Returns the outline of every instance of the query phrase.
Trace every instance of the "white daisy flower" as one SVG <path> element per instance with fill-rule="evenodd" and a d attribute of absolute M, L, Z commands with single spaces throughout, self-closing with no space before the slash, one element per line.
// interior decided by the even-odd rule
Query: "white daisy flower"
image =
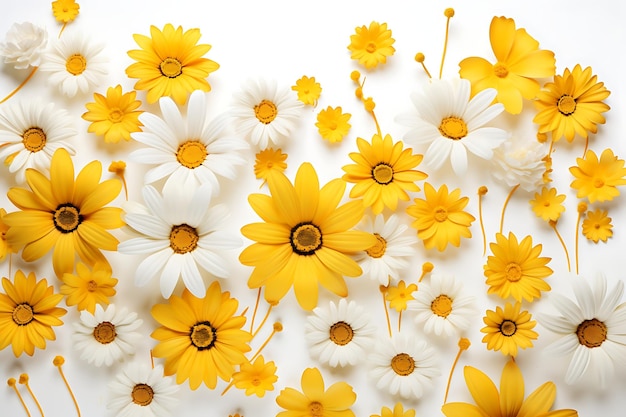
<path fill-rule="evenodd" d="M 439 168 L 450 158 L 453 171 L 458 175 L 463 175 L 467 168 L 467 151 L 481 158 L 488 160 L 492 158 L 494 149 L 506 139 L 507 133 L 497 127 L 482 127 L 500 114 L 505 109 L 501 103 L 492 104 L 497 93 L 495 89 L 489 88 L 480 92 L 470 100 L 471 83 L 465 79 L 456 78 L 452 79 L 433 80 L 423 88 L 423 92 L 411 94 L 411 98 L 417 112 L 399 116 L 396 121 L 411 128 L 404 136 L 405 141 L 415 147 L 429 145 L 424 155 L 424 162 L 433 169 Z"/>
<path fill-rule="evenodd" d="M 366 251 L 355 254 L 355 259 L 363 270 L 362 276 L 367 276 L 385 286 L 389 284 L 390 278 L 398 280 L 401 271 L 409 267 L 409 257 L 415 256 L 416 252 L 414 245 L 418 242 L 417 237 L 414 233 L 406 234 L 409 225 L 401 223 L 398 215 L 392 214 L 386 221 L 383 215 L 378 215 L 373 219 L 367 215 L 357 228 L 375 235 L 377 241 L 376 245 Z"/>
<path fill-rule="evenodd" d="M 136 203 L 125 207 L 126 213 L 124 217 L 126 224 L 143 236 L 119 243 L 118 251 L 122 253 L 147 255 L 139 265 L 135 275 L 135 284 L 140 287 L 144 286 L 155 276 L 160 277 L 160 288 L 164 298 L 170 298 L 180 276 L 187 289 L 195 296 L 201 298 L 206 294 L 206 286 L 198 266 L 215 276 L 223 278 L 228 277 L 228 265 L 222 250 L 239 248 L 243 243 L 238 236 L 222 230 L 228 216 L 228 208 L 224 205 L 209 206 L 212 196 L 211 185 L 207 184 L 194 190 L 188 190 L 182 187 L 164 190 L 161 196 L 153 186 L 144 186 L 142 194 L 146 206 Z"/>
<path fill-rule="evenodd" d="M 265 149 L 271 144 L 280 145 L 293 129 L 299 117 L 302 104 L 296 99 L 296 95 L 287 88 L 278 89 L 274 81 L 267 82 L 263 80 L 254 81 L 249 80 L 243 91 L 235 95 L 235 103 L 232 110 L 232 115 L 234 119 L 234 127 L 238 133 L 246 136 L 252 144 L 258 146 L 259 149 Z"/>
<path fill-rule="evenodd" d="M 624 285 L 622 281 L 618 281 L 614 288 L 607 293 L 607 281 L 603 275 L 599 274 L 589 283 L 585 278 L 577 276 L 569 278 L 577 301 L 575 302 L 559 294 L 551 294 L 549 299 L 560 315 L 540 315 L 538 322 L 551 331 L 562 336 L 544 349 L 547 353 L 562 356 L 571 355 L 571 360 L 565 375 L 565 382 L 572 385 L 586 376 L 590 377 L 589 383 L 604 388 L 612 376 L 616 367 L 626 365 L 626 303 L 620 303 L 624 292 Z"/>
<path fill-rule="evenodd" d="M 173 100 L 167 96 L 158 100 L 164 118 L 145 112 L 138 117 L 143 125 L 142 132 L 131 133 L 132 138 L 149 147 L 133 151 L 129 157 L 137 162 L 156 166 L 146 173 L 145 181 L 148 184 L 167 177 L 164 187 L 190 187 L 208 183 L 212 186 L 214 195 L 219 192 L 218 175 L 231 179 L 236 178 L 236 166 L 243 164 L 245 160 L 238 152 L 248 147 L 245 141 L 226 135 L 226 118 L 220 117 L 208 122 L 207 116 L 208 110 L 206 100 L 206 93 L 196 89 L 191 95 L 188 102 L 186 119 L 181 113 Z"/>
<path fill-rule="evenodd" d="M 153 368 L 135 363 L 131 363 L 117 375 L 115 380 L 109 382 L 109 399 L 106 406 L 116 417 L 167 417 L 173 415 L 178 402 L 176 395 L 179 390 L 174 377 L 164 377 L 164 370 L 161 365 L 157 365 Z"/>
<path fill-rule="evenodd" d="M 0 160 L 8 165 L 10 173 L 15 174 L 17 183 L 25 183 L 25 169 L 33 168 L 43 173 L 48 173 L 52 156 L 57 149 L 65 148 L 72 156 L 76 151 L 65 141 L 78 133 L 73 127 L 71 119 L 65 110 L 55 108 L 54 103 L 45 103 L 37 98 L 27 101 L 12 103 L 6 103 L 0 110 Z"/>
<path fill-rule="evenodd" d="M 455 279 L 453 275 L 433 273 L 430 278 L 430 282 L 421 284 L 416 294 L 415 299 L 408 302 L 408 310 L 417 312 L 415 322 L 419 324 L 423 323 L 425 333 L 450 336 L 458 335 L 469 327 L 472 318 L 476 312 L 473 305 L 474 297 L 464 293 L 463 284 Z"/>
<path fill-rule="evenodd" d="M 125 308 L 117 309 L 115 305 L 109 304 L 105 310 L 98 304 L 93 314 L 86 310 L 81 311 L 80 321 L 73 323 L 75 331 L 73 338 L 76 349 L 82 351 L 81 358 L 99 367 L 103 365 L 110 366 L 116 361 L 120 360 L 126 355 L 131 355 L 135 353 L 135 346 L 141 337 L 140 333 L 135 331 L 140 327 L 143 321 L 137 318 L 137 314 Z"/>
<path fill-rule="evenodd" d="M 544 159 L 548 152 L 546 145 L 542 144 L 535 140 L 519 140 L 522 138 L 515 138 L 507 140 L 494 150 L 494 154 L 492 162 L 494 168 L 491 172 L 494 177 L 508 186 L 513 187 L 519 184 L 522 189 L 528 192 L 535 191 L 539 186 L 543 184 L 543 175 L 546 169 L 546 165 Z"/>
<path fill-rule="evenodd" d="M 423 340 L 418 340 L 413 334 L 399 333 L 390 338 L 380 339 L 376 347 L 368 357 L 368 362 L 374 366 L 370 371 L 370 376 L 375 380 L 377 389 L 384 389 L 393 395 L 399 394 L 402 398 L 413 398 L 418 399 L 422 397 L 426 388 L 432 386 L 432 379 L 440 375 L 440 371 L 436 366 L 435 350 Z"/>
<path fill-rule="evenodd" d="M 48 79 L 49 84 L 56 85 L 63 94 L 69 97 L 73 97 L 78 93 L 84 94 L 89 92 L 95 87 L 100 85 L 100 81 L 107 73 L 107 62 L 102 53 L 105 45 L 93 43 L 86 34 L 66 34 L 55 42 L 51 51 L 46 54 L 44 62 L 40 67 L 40 71 L 49 72 Z"/>
<path fill-rule="evenodd" d="M 29 67 L 38 67 L 41 63 L 42 57 L 45 52 L 48 38 L 47 31 L 43 28 L 27 21 L 22 23 L 14 23 L 7 32 L 5 40 L 0 43 L 0 56 L 4 57 L 4 62 L 8 64 L 13 64 L 15 69 L 25 69 Z"/>
<path fill-rule="evenodd" d="M 322 363 L 333 367 L 351 365 L 355 365 L 364 360 L 366 353 L 372 349 L 374 341 L 373 336 L 377 330 L 370 323 L 369 317 L 363 308 L 359 306 L 353 301 L 348 302 L 342 298 L 337 305 L 331 300 L 327 308 L 318 307 L 313 310 L 313 314 L 308 317 L 305 329 L 305 337 L 309 345 L 310 354 Z"/>

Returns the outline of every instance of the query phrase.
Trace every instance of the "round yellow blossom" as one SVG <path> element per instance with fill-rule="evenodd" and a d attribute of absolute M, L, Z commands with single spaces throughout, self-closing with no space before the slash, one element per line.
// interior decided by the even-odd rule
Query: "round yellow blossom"
<path fill-rule="evenodd" d="M 57 21 L 65 23 L 72 21 L 76 18 L 79 13 L 79 4 L 74 0 L 56 0 L 52 2 L 52 6 L 53 14 Z"/>
<path fill-rule="evenodd" d="M 76 266 L 76 274 L 65 273 L 62 278 L 63 284 L 60 289 L 60 293 L 66 296 L 66 305 L 71 306 L 76 305 L 79 311 L 86 310 L 94 315 L 96 304 L 106 307 L 109 303 L 109 298 L 116 294 L 115 286 L 119 280 L 111 277 L 111 271 L 108 266 L 100 264 L 94 266 L 91 271 L 84 263 L 78 262 Z"/>
<path fill-rule="evenodd" d="M 415 299 L 411 294 L 419 289 L 416 284 L 411 284 L 407 286 L 403 280 L 400 280 L 396 286 L 391 285 L 387 287 L 386 300 L 390 302 L 390 308 L 394 308 L 395 310 L 399 312 L 407 309 L 407 302 Z"/>
<path fill-rule="evenodd" d="M 608 213 L 606 210 L 596 209 L 596 210 L 587 212 L 586 217 L 583 221 L 582 228 L 582 232 L 585 237 L 597 244 L 601 239 L 604 243 L 609 238 L 613 236 L 613 230 L 612 232 L 613 225 L 611 224 L 612 218 L 608 217 Z"/>
<path fill-rule="evenodd" d="M 535 193 L 534 199 L 529 201 L 535 214 L 540 217 L 545 221 L 556 221 L 565 210 L 565 208 L 562 204 L 566 197 L 564 194 L 557 195 L 557 190 L 553 188 L 542 187 L 541 193 Z"/>
<path fill-rule="evenodd" d="M 487 310 L 486 315 L 483 319 L 486 326 L 481 329 L 481 333 L 486 333 L 482 340 L 483 343 L 487 343 L 487 349 L 492 350 L 499 351 L 504 355 L 516 356 L 519 348 L 524 349 L 532 347 L 532 340 L 537 340 L 538 334 L 532 330 L 535 326 L 536 322 L 530 319 L 533 317 L 526 311 L 521 311 L 521 303 L 517 301 L 514 305 L 508 302 L 506 302 L 504 309 L 498 306 L 495 311 Z"/>
<path fill-rule="evenodd" d="M 265 183 L 270 175 L 275 172 L 283 173 L 287 166 L 285 161 L 289 155 L 282 153 L 280 148 L 276 150 L 272 148 L 266 148 L 255 155 L 254 173 L 257 179 L 263 179 Z"/>
<path fill-rule="evenodd" d="M 315 106 L 321 94 L 322 89 L 320 83 L 315 81 L 315 77 L 304 76 L 296 81 L 296 85 L 292 86 L 291 89 L 297 92 L 298 98 L 303 104 Z"/>
<path fill-rule="evenodd" d="M 82 115 L 83 119 L 92 123 L 88 126 L 88 132 L 93 133 L 99 136 L 103 136 L 106 143 L 117 143 L 122 139 L 129 142 L 131 138 L 130 133 L 141 131 L 142 124 L 139 120 L 139 116 L 143 111 L 136 110 L 141 106 L 141 101 L 136 100 L 136 92 L 132 91 L 125 93 L 122 92 L 122 87 L 118 85 L 114 87 L 107 88 L 106 96 L 98 93 L 94 93 L 95 102 L 88 103 L 85 105 L 88 111 Z"/>
<path fill-rule="evenodd" d="M 276 374 L 277 368 L 273 361 L 265 363 L 263 356 L 259 355 L 253 363 L 246 361 L 240 365 L 240 371 L 234 373 L 232 377 L 235 387 L 239 389 L 244 389 L 247 396 L 254 395 L 258 397 L 263 397 L 266 391 L 273 391 L 274 387 L 274 383 L 279 379 Z"/>
<path fill-rule="evenodd" d="M 380 23 L 373 21 L 368 27 L 364 25 L 360 27 L 355 28 L 356 34 L 350 36 L 351 44 L 347 47 L 351 52 L 351 58 L 356 60 L 367 69 L 372 69 L 376 67 L 380 64 L 385 64 L 388 57 L 395 53 L 395 49 L 392 45 L 396 42 L 392 37 L 392 32 L 387 27 L 387 23 Z"/>
<path fill-rule="evenodd" d="M 317 116 L 317 122 L 315 125 L 323 139 L 327 140 L 332 143 L 340 142 L 347 134 L 351 127 L 349 121 L 352 115 L 348 113 L 343 114 L 341 106 L 335 108 L 328 106 L 327 108 L 320 111 Z"/>
<path fill-rule="evenodd" d="M 602 153 L 599 159 L 593 150 L 588 150 L 584 158 L 577 158 L 577 166 L 570 167 L 570 172 L 576 179 L 571 183 L 571 187 L 576 190 L 578 198 L 587 198 L 589 203 L 609 201 L 620 194 L 616 186 L 626 185 L 626 168 L 624 167 L 625 161 L 616 157 L 611 149 L 605 149 Z"/>

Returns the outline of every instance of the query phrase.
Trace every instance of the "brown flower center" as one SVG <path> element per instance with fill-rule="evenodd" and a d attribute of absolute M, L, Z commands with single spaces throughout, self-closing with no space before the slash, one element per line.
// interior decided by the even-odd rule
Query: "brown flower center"
<path fill-rule="evenodd" d="M 375 43 L 371 42 L 369 42 L 365 48 L 368 53 L 372 53 L 376 52 L 377 48 Z"/>
<path fill-rule="evenodd" d="M 32 307 L 28 303 L 24 303 L 16 306 L 12 313 L 12 318 L 15 323 L 19 326 L 23 326 L 29 324 L 34 318 L 34 312 Z"/>
<path fill-rule="evenodd" d="M 175 78 L 181 75 L 183 66 L 178 59 L 169 57 L 163 60 L 159 65 L 162 75 L 169 78 Z"/>
<path fill-rule="evenodd" d="M 453 300 L 445 294 L 441 294 L 434 299 L 431 303 L 431 311 L 436 315 L 445 318 L 451 314 L 452 310 L 452 304 Z"/>
<path fill-rule="evenodd" d="M 196 229 L 186 224 L 172 226 L 169 239 L 170 241 L 170 246 L 175 253 L 182 254 L 193 251 L 197 246 L 199 236 Z"/>
<path fill-rule="evenodd" d="M 135 385 L 132 390 L 131 395 L 132 401 L 136 404 L 142 406 L 148 406 L 152 401 L 154 397 L 154 392 L 151 386 L 143 383 Z"/>
<path fill-rule="evenodd" d="M 316 401 L 315 402 L 311 402 L 309 405 L 309 412 L 311 417 L 323 417 L 324 415 L 324 408 L 322 404 Z"/>
<path fill-rule="evenodd" d="M 385 163 L 380 163 L 375 166 L 372 170 L 371 174 L 373 179 L 378 183 L 384 185 L 388 184 L 393 181 L 393 175 L 394 173 L 393 168 Z"/>
<path fill-rule="evenodd" d="M 605 324 L 597 319 L 593 318 L 594 319 L 582 321 L 576 329 L 576 333 L 579 343 L 589 348 L 593 348 L 601 346 L 603 342 L 607 339 L 607 328 Z"/>
<path fill-rule="evenodd" d="M 87 284 L 87 291 L 90 292 L 94 292 L 97 290 L 98 286 L 97 282 L 93 280 L 90 280 Z"/>
<path fill-rule="evenodd" d="M 439 206 L 434 211 L 434 219 L 438 222 L 443 222 L 447 220 L 448 216 L 447 210 L 443 207 Z"/>
<path fill-rule="evenodd" d="M 560 113 L 566 116 L 568 116 L 574 113 L 576 109 L 576 100 L 572 97 L 568 95 L 564 95 L 559 98 L 557 103 L 557 107 Z"/>
<path fill-rule="evenodd" d="M 195 324 L 191 329 L 190 335 L 191 343 L 199 350 L 211 349 L 215 345 L 217 334 L 216 336 L 217 329 L 212 327 L 211 323 L 206 321 Z"/>
<path fill-rule="evenodd" d="M 109 322 L 105 322 L 100 323 L 94 328 L 93 335 L 96 341 L 102 344 L 108 344 L 114 341 L 117 335 L 115 329 L 115 325 Z"/>
<path fill-rule="evenodd" d="M 376 242 L 373 246 L 366 250 L 366 252 L 370 257 L 375 258 L 381 258 L 385 253 L 387 244 L 386 240 L 377 233 L 373 233 L 374 237 L 376 238 Z"/>
<path fill-rule="evenodd" d="M 259 104 L 254 107 L 254 112 L 256 117 L 260 122 L 264 124 L 268 124 L 275 120 L 278 114 L 278 110 L 276 105 L 272 101 L 268 100 L 262 100 Z"/>
<path fill-rule="evenodd" d="M 515 334 L 517 330 L 517 326 L 515 322 L 507 319 L 503 320 L 499 327 L 501 334 L 507 337 L 511 337 Z"/>
<path fill-rule="evenodd" d="M 349 324 L 342 321 L 339 321 L 331 326 L 329 330 L 329 339 L 336 344 L 342 346 L 346 345 L 351 342 L 354 336 L 354 332 L 352 328 Z"/>
<path fill-rule="evenodd" d="M 113 123 L 120 123 L 124 117 L 124 113 L 121 109 L 117 108 L 111 108 L 109 112 L 108 117 L 109 121 Z"/>
<path fill-rule="evenodd" d="M 76 230 L 82 221 L 83 220 L 82 215 L 80 215 L 79 209 L 70 203 L 66 203 L 58 206 L 53 215 L 53 222 L 57 230 L 58 230 L 62 233 L 70 233 Z"/>
<path fill-rule="evenodd" d="M 70 56 L 66 61 L 66 69 L 71 75 L 77 76 L 83 73 L 86 69 L 87 65 L 87 61 L 85 57 L 79 53 L 77 53 Z"/>
<path fill-rule="evenodd" d="M 311 255 L 322 246 L 322 234 L 320 229 L 316 226 L 310 223 L 301 223 L 292 228 L 290 238 L 292 248 L 294 252 L 300 255 Z"/>
<path fill-rule="evenodd" d="M 516 262 L 512 262 L 505 266 L 505 275 L 507 279 L 511 282 L 516 282 L 520 280 L 522 276 L 522 270 L 519 264 L 515 263 Z"/>
<path fill-rule="evenodd" d="M 22 141 L 25 148 L 26 149 L 31 152 L 37 152 L 41 150 L 45 147 L 47 137 L 45 133 L 41 128 L 37 127 L 31 127 L 25 131 L 22 135 L 23 140 Z"/>
<path fill-rule="evenodd" d="M 176 155 L 177 161 L 182 165 L 188 168 L 193 169 L 198 167 L 204 163 L 208 154 L 206 146 L 199 141 L 191 140 L 186 142 L 185 142 L 179 146 Z"/>
<path fill-rule="evenodd" d="M 452 116 L 442 119 L 440 126 L 438 128 L 442 136 L 446 137 L 453 140 L 460 140 L 468 134 L 467 124 L 462 119 Z"/>
<path fill-rule="evenodd" d="M 392 358 L 391 363 L 391 367 L 393 371 L 397 374 L 401 376 L 407 376 L 411 374 L 415 369 L 415 362 L 413 358 L 409 355 L 405 353 L 399 353 Z"/>
<path fill-rule="evenodd" d="M 502 63 L 497 63 L 494 67 L 494 73 L 497 77 L 502 78 L 503 78 L 507 77 L 509 72 L 505 65 L 501 64 Z"/>

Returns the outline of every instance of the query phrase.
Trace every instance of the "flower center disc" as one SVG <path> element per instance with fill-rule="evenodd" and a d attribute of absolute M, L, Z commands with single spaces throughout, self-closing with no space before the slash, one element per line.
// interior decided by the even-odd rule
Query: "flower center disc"
<path fill-rule="evenodd" d="M 579 324 L 576 331 L 577 336 L 580 344 L 590 348 L 600 347 L 607 338 L 607 328 L 604 323 L 594 318 L 590 320 L 586 320 Z"/>
<path fill-rule="evenodd" d="M 262 100 L 259 104 L 254 107 L 255 116 L 260 122 L 264 124 L 268 124 L 272 122 L 277 117 L 278 113 L 277 107 L 272 101 L 266 100 Z"/>
<path fill-rule="evenodd" d="M 440 317 L 446 318 L 451 314 L 452 310 L 452 299 L 445 294 L 441 294 L 434 299 L 431 304 L 431 309 L 434 314 Z"/>
<path fill-rule="evenodd" d="M 178 162 L 182 165 L 188 168 L 193 169 L 198 167 L 202 165 L 208 155 L 208 152 L 205 145 L 198 141 L 187 141 L 180 145 L 177 151 L 176 156 Z"/>
<path fill-rule="evenodd" d="M 392 182 L 394 172 L 392 168 L 388 165 L 384 163 L 377 164 L 372 170 L 372 177 L 377 183 L 385 185 Z"/>
<path fill-rule="evenodd" d="M 34 318 L 34 313 L 32 307 L 28 304 L 24 303 L 19 305 L 13 310 L 12 314 L 12 318 L 15 323 L 20 326 L 26 325 L 31 322 Z"/>
<path fill-rule="evenodd" d="M 171 78 L 176 78 L 182 74 L 182 64 L 175 58 L 167 58 L 160 63 L 160 70 L 162 74 L 166 77 Z"/>
<path fill-rule="evenodd" d="M 197 324 L 193 326 L 191 331 L 190 338 L 193 345 L 200 350 L 208 349 L 212 348 L 216 341 L 216 329 L 213 328 L 209 322 L 203 322 Z"/>
<path fill-rule="evenodd" d="M 516 332 L 517 328 L 516 323 L 510 320 L 504 320 L 500 325 L 500 333 L 507 337 L 513 336 Z"/>
<path fill-rule="evenodd" d="M 98 287 L 97 281 L 91 280 L 87 283 L 87 291 L 92 292 L 96 291 Z"/>
<path fill-rule="evenodd" d="M 290 239 L 292 248 L 297 254 L 304 255 L 311 255 L 322 246 L 322 234 L 320 229 L 315 225 L 307 223 L 297 225 L 292 229 Z"/>
<path fill-rule="evenodd" d="M 497 63 L 494 67 L 494 73 L 497 77 L 502 78 L 508 77 L 507 76 L 509 72 L 508 71 L 508 70 L 503 64 Z"/>
<path fill-rule="evenodd" d="M 329 337 L 331 341 L 338 345 L 342 346 L 346 345 L 351 342 L 354 336 L 354 331 L 350 325 L 342 321 L 340 321 L 332 325 L 329 330 Z"/>
<path fill-rule="evenodd" d="M 115 108 L 111 109 L 108 116 L 109 120 L 113 123 L 118 123 L 122 121 L 124 114 L 124 112 L 118 108 Z"/>
<path fill-rule="evenodd" d="M 196 229 L 186 224 L 182 224 L 173 226 L 170 233 L 170 246 L 175 253 L 182 254 L 193 251 L 197 246 L 199 236 Z"/>
<path fill-rule="evenodd" d="M 87 62 L 84 56 L 78 53 L 72 55 L 67 59 L 66 64 L 66 70 L 73 75 L 77 76 L 81 74 L 85 71 L 87 66 Z"/>
<path fill-rule="evenodd" d="M 105 321 L 100 323 L 94 328 L 93 335 L 96 341 L 102 344 L 108 344 L 114 341 L 116 337 L 115 326 L 114 324 Z"/>
<path fill-rule="evenodd" d="M 28 151 L 33 152 L 37 152 L 43 149 L 46 143 L 46 135 L 42 129 L 38 127 L 31 127 L 24 132 L 22 136 L 23 140 L 22 141 L 24 146 Z"/>
<path fill-rule="evenodd" d="M 413 358 L 409 355 L 405 353 L 401 353 L 394 356 L 391 361 L 391 367 L 395 373 L 401 376 L 407 376 L 411 374 L 415 369 L 415 362 Z"/>
<path fill-rule="evenodd" d="M 83 219 L 79 212 L 78 208 L 68 203 L 59 206 L 54 213 L 53 218 L 53 222 L 55 226 L 60 232 L 64 233 L 68 233 L 72 232 L 77 229 Z"/>
<path fill-rule="evenodd" d="M 576 102 L 574 98 L 568 95 L 564 95 L 557 101 L 557 107 L 560 113 L 566 116 L 568 116 L 574 113 L 576 109 Z"/>
<path fill-rule="evenodd" d="M 594 179 L 593 184 L 595 188 L 602 188 L 605 184 L 605 183 L 602 179 L 598 178 L 596 179 Z"/>
<path fill-rule="evenodd" d="M 443 222 L 447 220 L 448 215 L 447 210 L 443 207 L 437 207 L 434 212 L 434 219 L 438 222 Z"/>
<path fill-rule="evenodd" d="M 366 252 L 370 257 L 375 258 L 381 258 L 385 253 L 387 244 L 386 240 L 377 233 L 373 233 L 376 239 L 376 243 L 373 246 L 366 250 Z"/>
<path fill-rule="evenodd" d="M 463 119 L 451 116 L 443 119 L 438 129 L 443 136 L 453 140 L 459 140 L 466 136 L 468 132 L 467 126 Z"/>
<path fill-rule="evenodd" d="M 131 395 L 132 401 L 136 404 L 141 406 L 145 406 L 149 405 L 152 401 L 154 397 L 154 392 L 150 385 L 145 384 L 141 383 L 135 385 L 132 390 Z"/>
<path fill-rule="evenodd" d="M 512 282 L 516 282 L 520 280 L 522 276 L 522 271 L 520 266 L 516 263 L 513 262 L 508 264 L 505 268 L 505 274 L 507 279 Z"/>
<path fill-rule="evenodd" d="M 365 48 L 368 53 L 372 53 L 376 52 L 377 48 L 376 49 L 376 44 L 372 42 L 369 42 Z"/>
<path fill-rule="evenodd" d="M 311 417 L 323 417 L 324 415 L 324 409 L 322 404 L 318 402 L 311 402 L 309 405 L 309 410 Z"/>

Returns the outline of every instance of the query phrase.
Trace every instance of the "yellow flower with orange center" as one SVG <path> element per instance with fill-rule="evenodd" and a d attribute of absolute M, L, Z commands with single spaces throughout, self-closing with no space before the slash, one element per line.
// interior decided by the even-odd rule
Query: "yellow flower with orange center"
<path fill-rule="evenodd" d="M 516 356 L 518 352 L 518 348 L 524 349 L 532 347 L 532 340 L 537 340 L 538 334 L 532 330 L 535 326 L 536 322 L 531 320 L 532 316 L 528 311 L 521 311 L 521 303 L 517 302 L 513 304 L 506 302 L 504 309 L 498 306 L 495 311 L 487 310 L 486 315 L 483 319 L 486 326 L 481 329 L 481 333 L 485 333 L 482 342 L 487 344 L 487 349 L 492 350 L 499 351 L 504 355 Z"/>
<path fill-rule="evenodd" d="M 374 21 L 370 23 L 369 27 L 364 25 L 354 29 L 356 33 L 350 36 L 350 44 L 348 48 L 351 52 L 351 58 L 357 60 L 362 65 L 368 69 L 372 69 L 376 67 L 380 64 L 386 64 L 387 58 L 395 53 L 395 49 L 392 45 L 396 42 L 392 36 L 392 32 L 387 27 L 387 23 L 379 23 Z"/>
<path fill-rule="evenodd" d="M 604 243 L 609 238 L 613 236 L 613 230 L 612 232 L 613 225 L 611 224 L 612 218 L 608 216 L 608 212 L 606 210 L 596 209 L 597 210 L 587 212 L 586 217 L 583 221 L 582 226 L 582 232 L 585 237 L 597 244 L 601 239 Z"/>
<path fill-rule="evenodd" d="M 556 221 L 565 210 L 565 208 L 562 204 L 566 197 L 564 194 L 557 194 L 557 190 L 554 188 L 542 187 L 541 193 L 535 193 L 534 199 L 530 201 L 531 206 L 534 213 L 545 221 Z"/>
<path fill-rule="evenodd" d="M 593 150 L 588 150 L 583 158 L 576 158 L 577 166 L 570 167 L 569 171 L 576 179 L 569 185 L 577 191 L 577 198 L 587 198 L 590 203 L 609 201 L 621 194 L 616 186 L 626 185 L 626 174 L 625 161 L 616 157 L 611 149 L 605 149 L 602 153 L 599 158 Z"/>
<path fill-rule="evenodd" d="M 315 77 L 304 76 L 296 81 L 296 85 L 292 86 L 290 89 L 297 92 L 298 100 L 302 102 L 303 104 L 308 105 L 316 106 L 322 90 L 320 83 L 316 82 Z"/>
<path fill-rule="evenodd" d="M 141 102 L 136 99 L 136 92 L 132 91 L 127 93 L 123 93 L 121 85 L 114 87 L 109 87 L 105 96 L 98 93 L 94 93 L 95 102 L 87 103 L 85 105 L 88 111 L 81 116 L 85 120 L 91 122 L 88 128 L 88 132 L 93 133 L 99 136 L 103 136 L 106 143 L 118 143 L 122 138 L 126 141 L 131 141 L 130 133 L 141 131 L 140 127 L 142 124 L 139 120 L 139 116 L 143 111 L 136 110 L 141 106 Z"/>

